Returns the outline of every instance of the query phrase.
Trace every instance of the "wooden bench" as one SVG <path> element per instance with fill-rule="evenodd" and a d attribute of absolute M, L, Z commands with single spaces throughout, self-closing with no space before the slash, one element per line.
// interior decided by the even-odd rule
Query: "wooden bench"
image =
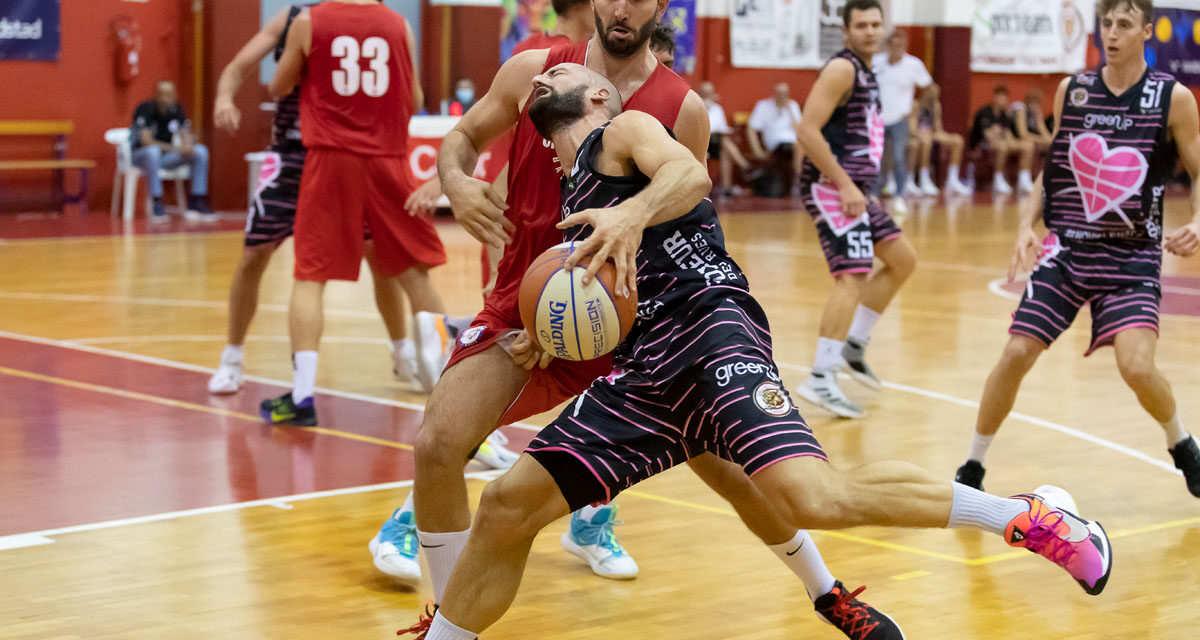
<path fill-rule="evenodd" d="M 80 202 L 86 200 L 88 171 L 96 167 L 96 163 L 90 160 L 68 159 L 66 155 L 67 149 L 67 138 L 74 130 L 73 121 L 39 120 L 0 120 L 0 135 L 15 136 L 48 136 L 53 139 L 51 159 L 17 159 L 0 161 L 0 171 L 22 171 L 49 170 L 54 172 L 54 193 L 61 207 L 68 203 Z M 67 193 L 64 184 L 64 173 L 69 170 L 78 170 L 80 177 L 79 188 L 73 193 Z"/>

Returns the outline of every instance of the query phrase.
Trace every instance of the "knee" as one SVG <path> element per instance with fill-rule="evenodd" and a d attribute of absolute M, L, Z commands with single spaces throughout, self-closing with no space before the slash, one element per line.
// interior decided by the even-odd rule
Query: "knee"
<path fill-rule="evenodd" d="M 414 454 L 417 470 L 443 470 L 460 475 L 474 445 L 466 442 L 460 435 L 463 430 L 447 422 L 433 418 L 428 413 L 417 433 L 414 445 Z"/>
<path fill-rule="evenodd" d="M 193 154 L 196 159 L 207 161 L 209 156 L 209 152 L 206 146 L 202 144 L 195 144 L 193 148 Z"/>
<path fill-rule="evenodd" d="M 1151 357 L 1142 353 L 1118 355 L 1118 366 L 1121 376 L 1128 386 L 1135 389 L 1143 388 L 1149 384 L 1155 373 L 1155 366 Z"/>
<path fill-rule="evenodd" d="M 531 537 L 537 534 L 540 529 L 530 516 L 530 511 L 521 496 L 521 492 L 510 486 L 514 484 L 501 478 L 489 484 L 483 491 L 477 513 L 472 526 L 472 532 L 494 538 L 501 537 L 520 539 Z"/>
<path fill-rule="evenodd" d="M 885 266 L 893 273 L 895 277 L 901 281 L 905 280 L 912 275 L 916 268 L 917 260 L 915 252 L 909 244 L 902 237 L 892 242 L 897 243 L 895 249 L 888 252 Z"/>
<path fill-rule="evenodd" d="M 1030 337 L 1021 335 L 1013 335 L 1006 346 L 1001 359 L 1002 364 L 1009 368 L 1015 368 L 1025 371 L 1031 368 L 1036 360 L 1046 348 L 1042 343 Z"/>
<path fill-rule="evenodd" d="M 244 247 L 240 268 L 244 271 L 260 272 L 265 269 L 275 249 L 275 245 L 270 243 L 249 246 Z"/>
<path fill-rule="evenodd" d="M 135 162 L 142 165 L 156 167 L 161 164 L 161 159 L 162 153 L 161 148 L 156 145 L 141 148 L 135 156 Z"/>
<path fill-rule="evenodd" d="M 834 276 L 834 288 L 836 292 L 848 295 L 861 295 L 867 279 L 867 275 L 860 273 L 844 273 Z"/>

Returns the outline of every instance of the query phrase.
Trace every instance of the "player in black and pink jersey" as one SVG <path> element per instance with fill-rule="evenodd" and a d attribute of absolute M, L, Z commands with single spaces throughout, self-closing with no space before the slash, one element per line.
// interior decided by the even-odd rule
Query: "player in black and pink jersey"
<path fill-rule="evenodd" d="M 618 90 L 600 74 L 576 63 L 557 64 L 534 78 L 529 116 L 542 136 L 554 143 L 562 172 L 562 228 L 594 229 L 563 266 L 570 268 L 579 256 L 594 255 L 593 272 L 610 256 L 620 265 L 636 256 L 636 282 L 631 285 L 618 267 L 615 288 L 638 291 L 638 312 L 632 330 L 612 355 L 613 371 L 595 381 L 542 430 L 511 470 L 485 488 L 472 529 L 430 627 L 415 627 L 423 640 L 473 640 L 502 616 L 515 598 L 534 538 L 541 529 L 573 509 L 611 500 L 618 492 L 696 456 L 712 454 L 736 464 L 775 511 L 797 527 L 803 524 L 832 529 L 862 525 L 976 528 L 1002 535 L 1010 545 L 1031 549 L 1067 570 L 1090 595 L 1103 591 L 1112 564 L 1107 539 L 1100 525 L 1072 515 L 1069 496 L 1059 488 L 1043 487 L 1034 493 L 1003 499 L 945 480 L 904 462 L 877 462 L 844 472 L 834 469 L 781 383 L 765 314 L 752 295 L 744 273 L 726 251 L 722 230 L 711 202 L 700 197 L 712 186 L 704 166 L 651 115 L 634 111 L 622 112 Z M 856 640 L 904 639 L 903 633 L 881 612 L 857 607 L 856 625 L 845 633 Z M 657 213 L 638 202 L 638 196 L 654 183 L 671 185 L 679 199 Z M 545 365 L 547 356 L 535 354 L 532 360 Z M 753 611 L 744 626 L 754 628 Z"/>
<path fill-rule="evenodd" d="M 1034 268 L 1009 330 L 1011 337 L 985 386 L 969 458 L 955 476 L 959 482 L 978 488 L 982 487 L 984 454 L 1012 406 L 1020 384 L 1041 353 L 1069 327 L 1082 305 L 1091 305 L 1092 339 L 1086 355 L 1103 346 L 1113 345 L 1119 371 L 1144 408 L 1165 430 L 1168 450 L 1192 494 L 1200 498 L 1200 451 L 1194 438 L 1182 427 L 1171 387 L 1155 364 L 1161 293 L 1161 265 L 1163 248 L 1178 256 L 1192 256 L 1200 247 L 1200 120 L 1193 93 L 1168 74 L 1150 69 L 1143 59 L 1143 44 L 1152 36 L 1151 0 L 1100 0 L 1098 12 L 1107 61 L 1103 67 L 1066 78 L 1060 83 L 1054 103 L 1056 128 L 1045 169 L 1022 216 L 1009 275 L 1010 281 L 1018 269 Z M 1170 233 L 1163 233 L 1163 194 L 1178 157 L 1193 177 L 1191 222 Z M 1050 233 L 1040 242 L 1032 226 L 1041 216 Z"/>
<path fill-rule="evenodd" d="M 878 182 L 884 142 L 884 125 L 880 108 L 879 89 L 869 63 L 884 41 L 883 14 L 878 0 L 849 0 L 843 9 L 844 31 L 847 47 L 831 59 L 822 70 L 806 103 L 798 134 L 807 155 L 799 180 L 804 204 L 814 221 L 835 284 L 820 321 L 818 346 L 812 374 L 796 391 L 803 398 L 843 418 L 860 418 L 866 413 L 843 394 L 833 373 L 845 363 L 854 377 L 870 388 L 878 389 L 882 385 L 863 359 L 872 328 L 916 265 L 915 252 L 873 193 Z M 881 259 L 881 267 L 873 268 L 875 257 Z"/>

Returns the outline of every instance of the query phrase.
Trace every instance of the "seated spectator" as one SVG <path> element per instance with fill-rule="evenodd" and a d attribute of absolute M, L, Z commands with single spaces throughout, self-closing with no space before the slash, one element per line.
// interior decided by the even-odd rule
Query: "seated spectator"
<path fill-rule="evenodd" d="M 995 193 L 1003 195 L 1011 194 L 1013 190 L 1004 177 L 1003 172 L 1010 154 L 1019 154 L 1019 166 L 1018 189 L 1023 192 L 1032 191 L 1033 186 L 1030 171 L 1035 147 L 1031 141 L 1018 139 L 1008 109 L 1008 89 L 1002 85 L 994 88 L 992 101 L 980 109 L 975 116 L 971 132 L 971 147 L 992 151 L 995 155 L 995 171 L 993 179 L 993 189 Z"/>
<path fill-rule="evenodd" d="M 163 200 L 162 185 L 159 175 L 159 169 L 172 169 L 189 164 L 191 172 L 191 196 L 186 206 L 185 216 L 203 219 L 215 216 L 207 204 L 207 184 L 209 155 L 206 147 L 195 142 L 189 122 L 177 100 L 177 91 L 173 82 L 163 80 L 157 84 L 156 97 L 141 103 L 136 108 L 131 129 L 132 161 L 146 176 L 153 201 L 151 222 L 167 221 Z"/>
<path fill-rule="evenodd" d="M 1035 153 L 1049 148 L 1053 138 L 1046 116 L 1042 90 L 1034 88 L 1026 94 L 1024 103 L 1020 102 L 1014 103 L 1011 107 L 1016 137 L 1020 140 L 1034 142 Z"/>
<path fill-rule="evenodd" d="M 475 103 L 475 87 L 473 81 L 468 78 L 461 78 L 456 82 L 455 91 L 455 99 L 449 103 L 448 110 L 448 115 L 455 116 L 461 116 L 467 112 Z"/>
<path fill-rule="evenodd" d="M 913 182 L 906 161 L 909 146 L 910 130 L 909 118 L 913 108 L 916 89 L 930 86 L 932 80 L 923 62 L 917 57 L 907 53 L 907 35 L 904 30 L 898 29 L 889 36 L 887 52 L 877 54 L 872 61 L 872 67 L 878 82 L 885 132 L 885 148 L 883 174 L 887 178 L 881 194 L 888 196 L 895 194 L 897 189 Z M 911 195 L 921 195 L 921 189 L 904 189 Z"/>
<path fill-rule="evenodd" d="M 659 21 L 651 33 L 649 43 L 649 47 L 654 56 L 666 67 L 673 70 L 675 46 L 676 46 L 673 28 L 665 22 Z"/>
<path fill-rule="evenodd" d="M 932 148 L 935 143 L 948 148 L 950 152 L 950 159 L 945 187 L 949 193 L 960 195 L 972 195 L 972 188 L 962 183 L 959 178 L 960 168 L 964 147 L 964 140 L 961 135 L 945 131 L 943 127 L 942 110 L 940 99 L 940 87 L 936 84 L 930 84 L 914 104 L 909 120 L 912 137 L 910 164 L 919 176 L 919 185 L 911 183 L 907 189 L 917 189 L 926 195 L 935 196 L 940 192 L 931 175 L 931 166 Z"/>
<path fill-rule="evenodd" d="M 803 151 L 799 146 L 796 130 L 802 117 L 799 104 L 789 97 L 790 90 L 788 84 L 780 81 L 775 87 L 773 97 L 759 100 L 753 109 L 748 123 L 750 147 L 755 158 L 765 162 L 769 161 L 774 173 L 772 184 L 761 187 L 767 180 L 760 180 L 756 187 L 756 194 L 771 197 L 784 197 L 789 195 L 803 159 Z"/>
<path fill-rule="evenodd" d="M 762 170 L 752 168 L 730 136 L 732 131 L 728 124 L 724 110 L 717 101 L 719 97 L 711 81 L 699 84 L 698 93 L 706 105 L 710 121 L 710 138 L 707 156 L 720 162 L 720 182 L 721 194 L 727 196 L 736 195 L 732 179 L 733 167 L 736 163 L 746 181 L 755 182 L 762 174 Z"/>

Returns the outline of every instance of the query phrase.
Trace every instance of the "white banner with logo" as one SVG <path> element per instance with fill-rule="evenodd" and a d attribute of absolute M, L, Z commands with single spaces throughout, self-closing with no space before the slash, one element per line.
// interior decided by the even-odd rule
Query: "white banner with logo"
<path fill-rule="evenodd" d="M 1086 65 L 1088 23 L 1093 20 L 1094 0 L 976 0 L 971 39 L 971 67 L 972 71 L 1008 73 L 1053 73 L 1078 71 Z"/>
<path fill-rule="evenodd" d="M 742 68 L 820 68 L 829 57 L 843 48 L 840 11 L 846 0 L 732 0 L 730 19 L 730 41 L 732 66 Z"/>

